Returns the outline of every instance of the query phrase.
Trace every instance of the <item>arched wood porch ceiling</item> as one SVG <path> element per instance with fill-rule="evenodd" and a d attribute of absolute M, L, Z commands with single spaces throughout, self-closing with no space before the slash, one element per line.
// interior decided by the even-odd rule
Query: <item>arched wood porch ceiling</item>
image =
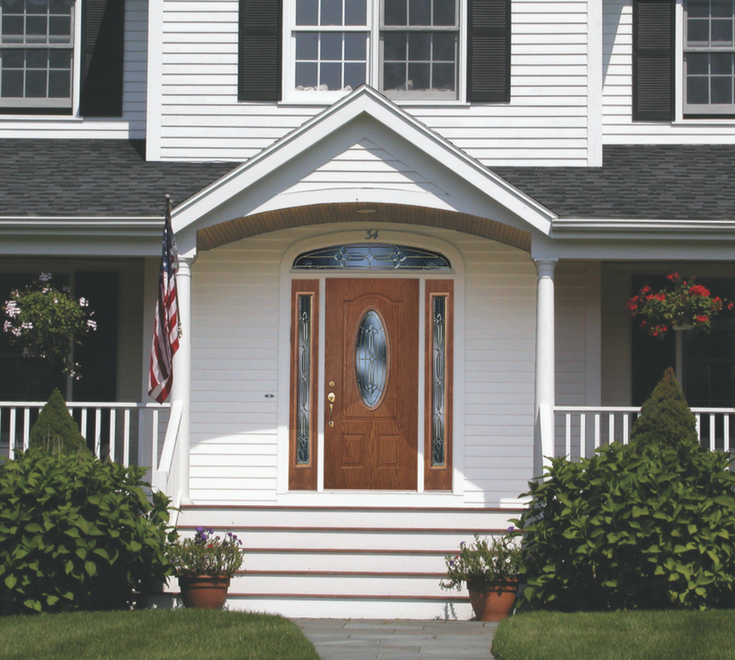
<path fill-rule="evenodd" d="M 202 229 L 197 234 L 197 245 L 199 250 L 209 250 L 248 237 L 288 228 L 324 224 L 336 224 L 342 222 L 361 222 L 367 225 L 379 223 L 395 223 L 412 224 L 450 229 L 491 239 L 529 252 L 531 247 L 531 233 L 489 219 L 467 214 L 425 207 L 361 202 L 363 203 L 340 203 L 313 205 L 281 209 L 235 219 Z M 375 213 L 358 213 L 365 209 L 373 209 Z"/>

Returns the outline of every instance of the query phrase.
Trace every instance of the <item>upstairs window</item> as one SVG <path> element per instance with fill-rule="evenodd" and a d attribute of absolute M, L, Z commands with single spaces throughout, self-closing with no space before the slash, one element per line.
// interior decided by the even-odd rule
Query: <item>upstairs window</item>
<path fill-rule="evenodd" d="M 366 83 L 397 99 L 458 99 L 459 35 L 459 0 L 296 0 L 290 18 L 292 56 L 287 63 L 289 82 L 296 98 L 311 94 L 348 91 Z"/>
<path fill-rule="evenodd" d="M 735 115 L 735 0 L 687 0 L 684 6 L 684 115 Z"/>
<path fill-rule="evenodd" d="M 0 107 L 72 108 L 72 78 L 74 54 L 74 0 L 0 0 Z"/>

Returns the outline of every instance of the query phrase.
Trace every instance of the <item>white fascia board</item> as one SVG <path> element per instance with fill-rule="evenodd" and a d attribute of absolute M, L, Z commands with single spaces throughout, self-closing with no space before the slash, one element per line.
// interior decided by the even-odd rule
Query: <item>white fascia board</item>
<path fill-rule="evenodd" d="M 306 151 L 364 113 L 384 125 L 468 182 L 488 197 L 503 205 L 538 231 L 548 233 L 555 215 L 424 125 L 398 106 L 367 86 L 363 86 L 307 121 L 301 126 L 279 140 L 175 209 L 172 215 L 173 228 L 178 233 L 255 183 Z"/>
<path fill-rule="evenodd" d="M 117 217 L 43 216 L 0 216 L 0 252 L 7 254 L 81 254 L 142 256 L 159 253 L 164 217 L 156 216 L 138 217 L 134 219 Z"/>
<path fill-rule="evenodd" d="M 730 233 L 735 239 L 735 220 L 684 220 L 662 219 L 595 219 L 576 218 L 574 219 L 555 219 L 552 224 L 551 237 L 558 236 L 567 239 L 588 240 L 598 238 L 602 235 L 614 234 L 616 238 L 624 238 L 628 235 L 632 238 L 640 238 L 642 234 L 648 234 L 655 238 L 670 240 L 677 238 L 677 234 L 681 234 L 680 238 L 690 240 L 693 233 L 704 237 L 711 234 L 716 236 L 720 241 L 723 233 Z"/>

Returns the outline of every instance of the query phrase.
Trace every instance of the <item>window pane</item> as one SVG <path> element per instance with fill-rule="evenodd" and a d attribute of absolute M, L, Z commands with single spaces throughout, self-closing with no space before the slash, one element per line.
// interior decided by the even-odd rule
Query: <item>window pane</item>
<path fill-rule="evenodd" d="M 452 26 L 456 24 L 456 13 L 455 0 L 434 0 L 434 11 L 433 24 L 439 26 Z"/>
<path fill-rule="evenodd" d="M 344 67 L 345 71 L 345 86 L 348 86 L 354 89 L 358 87 L 366 82 L 366 65 L 363 63 L 346 63 Z"/>
<path fill-rule="evenodd" d="M 36 50 L 30 49 L 26 51 L 26 64 L 28 68 L 46 68 L 48 63 L 48 50 Z"/>
<path fill-rule="evenodd" d="M 49 72 L 49 98 L 70 98 L 70 71 L 53 70 Z"/>
<path fill-rule="evenodd" d="M 51 0 L 50 2 L 49 9 L 51 14 L 60 15 L 71 15 L 71 9 L 74 3 L 74 0 Z"/>
<path fill-rule="evenodd" d="M 435 64 L 433 68 L 433 88 L 444 91 L 455 91 L 455 68 L 453 64 Z"/>
<path fill-rule="evenodd" d="M 297 464 L 309 464 L 311 453 L 311 393 L 312 329 L 312 305 L 313 295 L 298 295 L 298 345 L 297 380 Z"/>
<path fill-rule="evenodd" d="M 321 45 L 321 60 L 342 60 L 342 33 L 323 33 L 320 35 Z"/>
<path fill-rule="evenodd" d="M 57 69 L 70 69 L 71 65 L 71 51 L 69 50 L 53 49 L 49 51 L 49 67 Z"/>
<path fill-rule="evenodd" d="M 432 299 L 432 345 L 431 349 L 432 365 L 432 418 L 431 439 L 432 447 L 431 452 L 432 456 L 431 460 L 432 466 L 440 466 L 445 464 L 446 457 L 445 410 L 446 370 L 446 296 L 437 296 Z"/>
<path fill-rule="evenodd" d="M 316 87 L 317 83 L 318 66 L 316 62 L 296 62 L 296 78 L 295 82 L 297 87 L 307 88 Z"/>
<path fill-rule="evenodd" d="M 417 33 L 408 33 L 408 47 L 409 58 L 411 61 L 420 60 L 431 60 L 431 34 L 426 32 L 419 32 Z"/>
<path fill-rule="evenodd" d="M 689 53 L 687 56 L 687 71 L 689 75 L 707 75 L 709 72 L 709 55 L 705 53 Z"/>
<path fill-rule="evenodd" d="M 342 88 L 341 75 L 341 70 L 342 66 L 339 62 L 333 63 L 321 63 L 320 68 L 320 85 L 326 85 L 328 90 L 338 90 Z"/>
<path fill-rule="evenodd" d="M 24 0 L 0 0 L 0 6 L 4 14 L 10 13 L 19 14 L 17 13 L 23 14 L 23 8 Z"/>
<path fill-rule="evenodd" d="M 403 26 L 407 25 L 407 0 L 384 0 L 384 24 L 388 26 Z"/>
<path fill-rule="evenodd" d="M 71 21 L 70 17 L 51 17 L 49 23 L 49 29 L 50 41 L 53 43 L 70 43 L 71 35 Z"/>
<path fill-rule="evenodd" d="M 318 25 L 318 0 L 297 0 L 296 5 L 296 25 Z"/>
<path fill-rule="evenodd" d="M 703 77 L 688 77 L 687 84 L 687 102 L 691 104 L 705 104 L 709 103 L 708 83 L 708 79 Z"/>
<path fill-rule="evenodd" d="M 434 48 L 433 59 L 436 60 L 448 62 L 454 62 L 456 54 L 456 35 L 453 33 L 438 33 L 434 35 Z"/>
<path fill-rule="evenodd" d="M 2 30 L 3 42 L 10 43 L 18 42 L 22 43 L 22 39 L 24 31 L 23 17 L 10 17 L 4 16 L 2 23 Z"/>
<path fill-rule="evenodd" d="M 1 85 L 2 85 L 2 98 L 23 98 L 23 71 L 3 69 Z"/>
<path fill-rule="evenodd" d="M 730 75 L 732 72 L 732 65 L 733 55 L 730 53 L 712 53 L 710 56 L 711 73 L 721 75 Z"/>
<path fill-rule="evenodd" d="M 321 18 L 320 25 L 343 25 L 342 14 L 342 0 L 321 0 L 322 5 L 321 10 Z"/>
<path fill-rule="evenodd" d="M 353 61 L 357 60 L 362 61 L 366 61 L 366 53 L 367 33 L 344 33 L 345 53 L 345 60 Z"/>
<path fill-rule="evenodd" d="M 711 103 L 716 104 L 729 104 L 733 103 L 732 92 L 732 79 L 729 77 L 713 77 L 711 80 Z"/>
<path fill-rule="evenodd" d="M 383 86 L 385 90 L 391 90 L 401 88 L 405 90 L 407 68 L 405 63 L 385 63 L 384 68 L 384 77 Z"/>
<path fill-rule="evenodd" d="M 733 5 L 732 0 L 712 0 L 711 5 L 711 12 L 713 17 L 733 17 Z"/>
<path fill-rule="evenodd" d="M 296 60 L 318 60 L 318 33 L 296 33 Z"/>
<path fill-rule="evenodd" d="M 366 0 L 345 0 L 345 25 L 353 26 L 356 25 L 367 25 L 367 19 Z"/>
<path fill-rule="evenodd" d="M 26 0 L 26 10 L 27 14 L 46 14 L 48 11 L 48 0 Z"/>
<path fill-rule="evenodd" d="M 26 98 L 47 98 L 47 71 L 27 70 L 26 75 Z"/>
<path fill-rule="evenodd" d="M 18 68 L 22 69 L 24 66 L 24 50 L 4 50 L 0 51 L 0 55 L 2 58 L 2 64 L 4 69 L 9 68 Z"/>
<path fill-rule="evenodd" d="M 430 64 L 426 63 L 409 63 L 408 72 L 408 83 L 413 90 L 425 90 L 431 88 L 430 75 Z"/>
<path fill-rule="evenodd" d="M 47 17 L 45 16 L 39 17 L 33 16 L 28 16 L 26 20 L 26 37 L 28 42 L 45 42 L 48 31 Z"/>
<path fill-rule="evenodd" d="M 687 12 L 688 16 L 693 17 L 709 17 L 709 0 L 688 0 L 687 5 Z"/>
<path fill-rule="evenodd" d="M 431 25 L 431 0 L 409 0 L 409 25 L 416 26 L 427 26 Z"/>
<path fill-rule="evenodd" d="M 732 43 L 733 39 L 733 27 L 732 20 L 712 20 L 712 34 L 711 36 L 713 44 L 716 43 L 720 45 L 726 44 L 728 45 Z"/>
<path fill-rule="evenodd" d="M 688 31 L 687 38 L 688 43 L 702 43 L 709 44 L 709 20 L 690 20 L 687 21 L 687 27 Z"/>
<path fill-rule="evenodd" d="M 388 32 L 383 35 L 384 47 L 384 61 L 397 60 L 405 60 L 407 56 L 406 50 L 407 44 L 407 37 L 406 33 Z"/>

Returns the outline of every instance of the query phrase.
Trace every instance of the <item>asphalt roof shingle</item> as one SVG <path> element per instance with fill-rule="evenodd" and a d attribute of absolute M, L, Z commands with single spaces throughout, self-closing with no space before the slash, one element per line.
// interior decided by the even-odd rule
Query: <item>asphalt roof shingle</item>
<path fill-rule="evenodd" d="M 2 175 L 0 182 L 0 216 L 97 216 L 132 217 L 163 215 L 165 193 L 171 194 L 175 206 L 235 168 L 240 163 L 206 162 L 146 162 L 144 141 L 68 139 L 0 139 L 0 160 Z M 721 220 L 735 218 L 735 145 L 613 145 L 604 147 L 604 167 L 493 167 L 493 171 L 562 218 Z"/>

